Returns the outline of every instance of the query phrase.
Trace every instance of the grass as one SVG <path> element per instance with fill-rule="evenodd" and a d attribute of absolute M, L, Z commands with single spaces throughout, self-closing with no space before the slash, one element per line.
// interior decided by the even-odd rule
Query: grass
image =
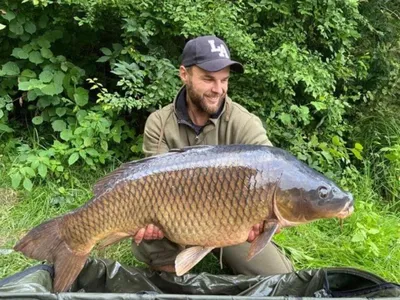
<path fill-rule="evenodd" d="M 373 273 L 393 282 L 400 282 L 400 214 L 393 211 L 388 204 L 381 204 L 381 200 L 373 191 L 371 180 L 367 175 L 359 180 L 357 190 L 353 191 L 356 201 L 355 213 L 344 221 L 342 228 L 337 220 L 322 220 L 293 228 L 284 229 L 281 233 L 275 236 L 275 240 L 289 256 L 297 269 L 304 269 L 342 266 L 359 268 Z M 44 185 L 34 188 L 32 192 L 12 190 L 6 174 L 7 167 L 4 163 L 0 171 L 0 233 L 0 278 L 6 277 L 40 262 L 29 259 L 16 252 L 7 253 L 4 249 L 12 249 L 13 245 L 31 228 L 52 217 L 59 215 L 77 207 L 91 198 L 91 187 L 96 179 L 104 174 L 89 174 L 83 175 L 77 172 L 72 178 L 71 183 L 61 188 L 54 182 L 48 182 Z M 96 250 L 92 252 L 92 257 L 104 257 L 119 261 L 124 264 L 142 266 L 132 255 L 130 251 L 130 241 L 126 240 L 100 251 Z M 217 258 L 210 256 L 204 260 L 193 270 L 197 272 L 204 271 L 216 274 L 229 272 L 229 270 L 221 270 Z"/>

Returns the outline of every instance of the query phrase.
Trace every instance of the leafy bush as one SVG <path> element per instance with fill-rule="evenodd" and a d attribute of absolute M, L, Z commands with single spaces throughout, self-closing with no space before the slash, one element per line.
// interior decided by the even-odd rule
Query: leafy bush
<path fill-rule="evenodd" d="M 246 72 L 244 76 L 233 75 L 230 90 L 231 97 L 261 117 L 274 144 L 289 150 L 313 167 L 348 184 L 356 177 L 358 161 L 363 159 L 363 145 L 351 134 L 359 107 L 372 103 L 377 96 L 383 94 L 384 83 L 395 79 L 395 74 L 386 72 L 395 62 L 394 55 L 383 70 L 386 77 L 372 78 L 376 68 L 394 46 L 387 41 L 378 45 L 374 40 L 388 22 L 398 24 L 398 20 L 375 19 L 375 12 L 381 11 L 381 4 L 375 1 L 360 4 L 356 1 L 303 0 L 299 1 L 210 1 L 173 0 L 161 2 L 152 0 L 85 1 L 77 0 L 64 1 L 26 0 L 21 3 L 6 1 L 0 8 L 1 19 L 0 36 L 0 130 L 4 137 L 19 138 L 27 128 L 40 138 L 35 142 L 25 136 L 10 174 L 16 188 L 21 183 L 29 189 L 33 179 L 51 176 L 62 176 L 70 165 L 79 164 L 84 168 L 91 168 L 117 160 L 126 160 L 141 156 L 141 135 L 146 117 L 152 111 L 172 101 L 180 85 L 177 75 L 180 54 L 187 39 L 204 34 L 214 34 L 226 40 L 234 57 L 245 64 Z M 390 90 L 393 95 L 398 92 L 398 86 Z"/>

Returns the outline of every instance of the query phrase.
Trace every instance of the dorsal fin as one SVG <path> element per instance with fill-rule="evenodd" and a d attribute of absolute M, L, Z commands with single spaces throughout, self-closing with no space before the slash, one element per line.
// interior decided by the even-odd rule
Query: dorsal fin
<path fill-rule="evenodd" d="M 185 152 L 190 150 L 199 149 L 204 149 L 204 150 L 213 148 L 216 146 L 210 145 L 196 145 L 192 146 L 188 146 L 181 148 L 173 148 L 168 151 L 171 152 L 176 152 L 180 153 Z"/>

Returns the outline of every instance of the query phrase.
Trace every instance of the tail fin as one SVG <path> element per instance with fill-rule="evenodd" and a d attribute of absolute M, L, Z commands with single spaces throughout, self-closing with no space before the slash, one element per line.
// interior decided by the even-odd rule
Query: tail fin
<path fill-rule="evenodd" d="M 59 225 L 62 218 L 55 218 L 44 223 L 34 228 L 14 246 L 14 250 L 22 252 L 25 256 L 39 260 L 46 260 L 49 262 L 54 263 L 55 276 L 53 286 L 53 292 L 62 292 L 68 289 L 76 278 L 83 267 L 89 254 L 75 253 L 71 250 L 64 240 L 59 231 Z"/>

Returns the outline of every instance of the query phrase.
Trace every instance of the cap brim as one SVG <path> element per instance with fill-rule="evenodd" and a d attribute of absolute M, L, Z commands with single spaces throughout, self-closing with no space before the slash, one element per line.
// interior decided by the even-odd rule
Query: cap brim
<path fill-rule="evenodd" d="M 226 67 L 230 66 L 230 69 L 235 72 L 241 73 L 245 72 L 243 66 L 239 62 L 233 61 L 229 59 L 223 58 L 225 59 L 219 59 L 213 60 L 199 64 L 196 64 L 198 67 L 204 70 L 211 72 L 215 72 L 223 69 Z"/>

